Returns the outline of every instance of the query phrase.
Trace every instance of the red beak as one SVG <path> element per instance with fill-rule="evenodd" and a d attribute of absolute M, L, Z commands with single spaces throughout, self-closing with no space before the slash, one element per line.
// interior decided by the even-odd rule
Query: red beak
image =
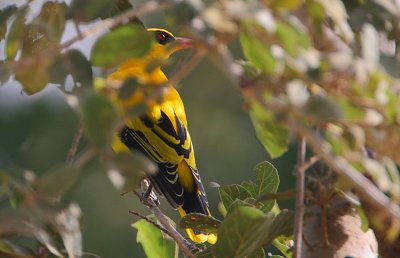
<path fill-rule="evenodd" d="M 176 43 L 176 47 L 178 50 L 192 47 L 194 46 L 194 41 L 191 39 L 179 37 L 177 37 L 175 38 L 177 45 Z"/>

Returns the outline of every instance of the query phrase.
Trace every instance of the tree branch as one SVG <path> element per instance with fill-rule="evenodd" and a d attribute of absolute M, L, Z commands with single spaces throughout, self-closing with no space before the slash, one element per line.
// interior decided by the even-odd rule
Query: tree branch
<path fill-rule="evenodd" d="M 137 212 L 131 211 L 129 211 L 129 213 L 139 217 L 145 220 L 149 223 L 153 225 L 168 235 L 172 238 L 174 237 L 170 234 L 170 232 L 166 230 L 166 229 L 162 227 L 158 224 L 150 219 L 144 215 L 141 214 Z"/>
<path fill-rule="evenodd" d="M 295 171 L 297 179 L 296 182 L 296 207 L 295 214 L 294 235 L 294 239 L 295 243 L 294 250 L 294 258 L 301 258 L 302 237 L 303 233 L 303 225 L 304 203 L 304 178 L 305 178 L 304 174 L 305 170 L 304 168 L 306 149 L 306 142 L 304 137 L 300 137 L 298 144 L 297 158 L 297 162 Z"/>
<path fill-rule="evenodd" d="M 79 126 L 75 134 L 70 147 L 68 154 L 67 153 L 66 163 L 71 164 L 72 164 L 74 158 L 77 151 L 78 146 L 83 132 L 83 128 L 82 124 L 79 124 Z"/>
<path fill-rule="evenodd" d="M 170 233 L 167 234 L 170 235 L 175 241 L 181 249 L 186 256 L 191 258 L 195 258 L 194 254 L 191 251 L 197 248 L 189 242 L 172 226 L 158 207 L 153 201 L 151 198 L 145 198 L 136 191 L 134 189 L 132 192 L 147 206 L 151 209 L 152 213 L 156 216 L 157 219 L 164 228 L 166 230 Z"/>

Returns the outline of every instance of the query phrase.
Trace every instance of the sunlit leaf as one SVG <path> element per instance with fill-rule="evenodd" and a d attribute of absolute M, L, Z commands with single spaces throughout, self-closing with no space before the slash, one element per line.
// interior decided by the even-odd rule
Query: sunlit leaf
<path fill-rule="evenodd" d="M 91 142 L 95 147 L 101 148 L 110 146 L 113 135 L 113 126 L 116 121 L 117 115 L 116 111 L 112 103 L 105 97 L 101 95 L 92 94 L 87 97 L 84 101 L 83 106 L 83 119 L 84 131 Z"/>
<path fill-rule="evenodd" d="M 18 11 L 14 20 L 11 26 L 10 31 L 8 34 L 7 38 L 6 47 L 6 51 L 7 59 L 9 60 L 13 60 L 16 56 L 17 52 L 22 48 L 23 43 L 23 39 L 26 31 L 25 28 L 25 16 L 28 11 L 27 7 Z"/>
<path fill-rule="evenodd" d="M 276 67 L 276 63 L 275 59 L 272 55 L 270 50 L 267 44 L 263 42 L 258 37 L 249 34 L 243 31 L 240 35 L 240 40 L 244 53 L 246 57 L 255 67 L 259 69 L 263 72 L 267 74 L 273 74 Z"/>
<path fill-rule="evenodd" d="M 179 227 L 184 229 L 187 228 L 191 228 L 198 231 L 206 233 L 216 233 L 218 229 L 222 222 L 212 217 L 199 213 L 191 213 L 189 214 L 188 214 L 180 220 Z"/>
<path fill-rule="evenodd" d="M 286 211 L 282 211 L 276 216 L 272 213 L 265 214 L 261 211 L 252 207 L 239 207 L 228 214 L 225 220 L 218 231 L 218 240 L 215 246 L 215 253 L 216 257 L 245 257 L 253 253 L 261 247 L 269 245 L 276 236 L 283 235 L 287 235 L 292 234 L 293 218 L 293 213 Z"/>
<path fill-rule="evenodd" d="M 274 8 L 280 9 L 291 10 L 298 8 L 303 2 L 304 1 L 298 0 L 272 0 L 271 3 L 271 7 Z"/>
<path fill-rule="evenodd" d="M 288 53 L 294 56 L 298 55 L 299 49 L 300 48 L 306 48 L 310 47 L 311 43 L 311 42 L 307 34 L 304 33 L 300 30 L 292 25 L 288 23 L 281 22 L 277 22 L 276 30 L 276 34 L 279 39 L 280 39 L 282 45 Z"/>
<path fill-rule="evenodd" d="M 16 6 L 14 5 L 10 5 L 5 8 L 1 10 L 0 11 L 0 40 L 4 39 L 7 32 L 7 23 L 10 17 L 18 10 Z"/>
<path fill-rule="evenodd" d="M 171 258 L 175 257 L 176 247 L 175 242 L 171 239 L 166 239 L 158 228 L 143 219 L 142 219 L 131 225 L 138 230 L 137 235 L 137 242 L 141 244 L 147 257 L 152 258 L 156 258 L 160 257 Z"/>
<path fill-rule="evenodd" d="M 128 24 L 121 26 L 101 37 L 95 44 L 92 50 L 91 59 L 94 66 L 112 67 L 121 63 L 129 59 L 142 57 L 143 55 L 147 53 L 151 46 L 153 41 L 153 36 L 140 26 Z"/>
<path fill-rule="evenodd" d="M 284 253 L 284 257 L 288 258 L 292 258 L 293 256 L 292 249 L 292 245 L 289 245 L 288 242 L 291 241 L 293 242 L 294 241 L 290 239 L 293 237 L 282 236 L 279 236 L 273 240 L 273 244 L 283 255 Z"/>
<path fill-rule="evenodd" d="M 282 155 L 286 152 L 288 148 L 289 138 L 289 132 L 288 128 L 284 125 L 278 122 L 272 113 L 265 109 L 260 106 L 257 102 L 253 102 L 253 104 L 250 112 L 250 116 L 258 139 L 272 158 L 276 158 Z"/>

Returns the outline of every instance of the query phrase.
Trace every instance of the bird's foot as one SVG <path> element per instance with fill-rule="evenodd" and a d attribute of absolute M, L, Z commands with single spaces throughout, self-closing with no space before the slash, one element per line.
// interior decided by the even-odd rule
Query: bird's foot
<path fill-rule="evenodd" d="M 155 194 L 153 190 L 153 187 L 149 179 L 147 178 L 146 178 L 141 181 L 141 186 L 142 192 L 141 194 L 143 199 L 147 200 L 150 199 L 155 205 L 159 206 L 160 204 L 160 202 L 158 198 Z"/>

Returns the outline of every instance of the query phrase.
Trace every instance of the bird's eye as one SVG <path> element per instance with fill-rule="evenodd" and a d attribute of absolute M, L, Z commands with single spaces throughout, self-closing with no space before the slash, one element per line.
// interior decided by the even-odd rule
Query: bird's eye
<path fill-rule="evenodd" d="M 162 31 L 158 31 L 156 34 L 156 41 L 161 44 L 164 45 L 169 42 L 173 40 L 173 37 L 172 37 L 168 34 L 167 33 Z"/>

